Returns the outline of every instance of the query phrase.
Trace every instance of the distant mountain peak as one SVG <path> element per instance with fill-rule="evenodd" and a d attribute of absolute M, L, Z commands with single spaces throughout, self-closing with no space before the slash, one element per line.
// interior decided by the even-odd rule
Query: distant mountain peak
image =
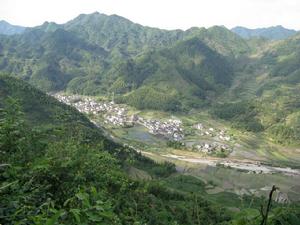
<path fill-rule="evenodd" d="M 239 26 L 232 28 L 231 31 L 239 35 L 244 38 L 249 39 L 253 37 L 262 37 L 271 40 L 280 40 L 285 39 L 295 34 L 296 34 L 297 31 L 292 29 L 288 29 L 284 27 L 281 25 L 277 25 L 275 26 L 274 26 L 263 28 L 250 29 L 245 27 Z"/>
<path fill-rule="evenodd" d="M 23 32 L 26 28 L 21 26 L 13 25 L 8 22 L 4 20 L 1 20 L 0 23 L 0 34 L 8 35 L 19 34 Z"/>

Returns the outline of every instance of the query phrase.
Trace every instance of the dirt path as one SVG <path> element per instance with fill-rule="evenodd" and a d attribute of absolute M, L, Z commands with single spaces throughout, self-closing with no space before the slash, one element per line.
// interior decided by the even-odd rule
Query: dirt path
<path fill-rule="evenodd" d="M 285 175 L 292 176 L 300 176 L 300 170 L 298 169 L 294 169 L 287 167 L 275 167 L 261 164 L 260 162 L 256 161 L 243 160 L 231 159 L 209 158 L 203 157 L 194 157 L 172 154 L 161 154 L 163 155 L 158 155 L 168 159 L 177 160 L 198 164 L 203 164 L 216 167 L 217 166 L 223 166 L 229 168 L 233 168 L 242 170 L 259 174 L 260 173 L 269 173 L 267 174 L 276 173 L 281 173 Z M 141 151 L 141 153 L 147 156 L 155 155 L 156 154 L 152 153 Z"/>

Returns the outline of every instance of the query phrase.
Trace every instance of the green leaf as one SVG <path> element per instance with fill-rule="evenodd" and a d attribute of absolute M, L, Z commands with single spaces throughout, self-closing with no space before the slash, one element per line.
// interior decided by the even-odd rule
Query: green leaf
<path fill-rule="evenodd" d="M 78 209 L 71 209 L 70 211 L 73 215 L 74 216 L 77 223 L 80 224 L 81 220 L 80 219 L 80 210 Z"/>
<path fill-rule="evenodd" d="M 47 219 L 46 224 L 44 225 L 53 225 L 57 222 L 59 218 L 64 212 L 63 210 L 60 210 L 56 212 L 51 218 Z"/>

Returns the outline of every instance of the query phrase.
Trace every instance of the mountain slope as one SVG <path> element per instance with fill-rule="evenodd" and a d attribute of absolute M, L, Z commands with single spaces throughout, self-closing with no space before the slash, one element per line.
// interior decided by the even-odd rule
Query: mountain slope
<path fill-rule="evenodd" d="M 6 103 L 9 98 L 16 99 L 20 105 L 21 110 L 24 115 L 24 120 L 34 129 L 40 129 L 49 134 L 49 136 L 54 135 L 56 131 L 61 130 L 61 132 L 65 132 L 65 136 L 58 137 L 58 140 L 66 140 L 69 138 L 73 138 L 79 134 L 84 135 L 79 139 L 92 140 L 99 140 L 99 143 L 103 141 L 107 142 L 109 144 L 113 145 L 113 143 L 107 140 L 96 126 L 91 123 L 88 119 L 73 108 L 66 105 L 62 104 L 53 98 L 40 91 L 23 81 L 6 75 L 0 75 L 0 108 L 4 108 Z"/>
<path fill-rule="evenodd" d="M 11 35 L 23 33 L 26 28 L 24 27 L 13 25 L 12 25 L 7 22 L 3 20 L 1 20 L 0 23 L 0 34 L 7 35 Z"/>
<path fill-rule="evenodd" d="M 63 25 L 64 29 L 74 32 L 82 38 L 94 44 L 96 44 L 106 49 L 115 51 L 125 57 L 134 56 L 145 50 L 151 50 L 154 48 L 169 47 L 177 42 L 197 36 L 204 42 L 219 53 L 232 56 L 249 50 L 245 41 L 225 28 L 216 26 L 208 29 L 202 28 L 192 28 L 186 31 L 178 30 L 164 30 L 150 27 L 146 27 L 132 22 L 125 18 L 115 15 L 110 15 L 110 16 L 96 12 L 92 14 L 83 14 Z"/>
<path fill-rule="evenodd" d="M 64 27 L 66 30 L 74 32 L 82 38 L 100 46 L 108 50 L 116 49 L 125 56 L 130 55 L 135 55 L 144 50 L 154 47 L 161 47 L 170 45 L 178 40 L 182 39 L 184 32 L 180 30 L 172 31 L 161 30 L 156 28 L 144 27 L 138 24 L 136 24 L 122 17 L 115 15 L 108 16 L 104 14 L 96 13 L 90 14 L 83 14 L 65 24 Z"/>
<path fill-rule="evenodd" d="M 93 45 L 88 43 L 69 32 L 62 29 L 58 29 L 52 32 L 46 32 L 41 29 L 35 29 L 24 32 L 24 34 L 10 37 L 2 37 L 0 44 L 2 48 L 2 54 L 0 58 L 0 69 L 5 72 L 21 77 L 40 88 L 47 91 L 60 90 L 64 89 L 69 81 L 75 77 L 84 74 L 94 74 L 95 77 L 101 68 L 105 66 L 104 58 L 107 56 L 107 52 L 99 46 Z"/>
<path fill-rule="evenodd" d="M 251 29 L 243 27 L 235 27 L 230 30 L 244 38 L 249 39 L 253 37 L 261 37 L 272 40 L 278 40 L 285 39 L 295 34 L 296 34 L 297 31 L 291 29 L 287 29 L 279 25 L 279 26 L 264 28 Z"/>
<path fill-rule="evenodd" d="M 197 220 L 208 221 L 212 224 L 218 224 L 230 220 L 225 211 L 218 206 L 208 202 L 201 197 L 200 192 L 197 196 L 197 202 L 193 201 L 195 195 L 172 190 L 154 179 L 158 176 L 162 179 L 175 172 L 175 166 L 169 163 L 158 164 L 129 149 L 122 148 L 105 138 L 100 131 L 81 114 L 71 107 L 65 105 L 20 80 L 7 76 L 0 75 L 0 172 L 0 188 L 1 192 L 0 205 L 0 221 L 4 224 L 84 224 L 122 224 L 145 223 L 162 225 L 170 223 L 183 224 L 195 224 Z M 126 168 L 137 166 L 142 169 L 146 167 L 154 180 L 147 182 L 131 180 L 125 173 Z M 196 204 L 198 208 L 197 215 L 192 212 Z"/>
<path fill-rule="evenodd" d="M 300 104 L 299 100 L 300 86 L 300 58 L 299 53 L 300 39 L 300 35 L 295 35 L 287 39 L 274 43 L 268 44 L 257 53 L 246 61 L 244 67 L 241 69 L 233 82 L 233 86 L 229 90 L 230 94 L 222 96 L 221 102 L 232 102 L 228 105 L 224 105 L 217 109 L 221 111 L 224 115 L 229 112 L 238 111 L 242 108 L 245 110 L 239 114 L 248 117 L 233 121 L 233 124 L 241 123 L 238 125 L 247 127 L 247 123 L 255 126 L 253 128 L 264 132 L 269 139 L 275 142 L 285 145 L 299 145 L 300 117 Z M 251 109 L 244 108 L 246 102 Z"/>
<path fill-rule="evenodd" d="M 222 93 L 226 87 L 230 85 L 232 78 L 232 68 L 225 58 L 205 45 L 198 37 L 178 43 L 173 47 L 157 51 L 153 51 L 140 56 L 133 61 L 128 62 L 120 68 L 118 78 L 112 86 L 112 91 L 119 93 L 132 91 L 122 99 L 126 102 L 139 108 L 147 108 L 171 110 L 175 110 L 193 107 L 198 107 L 205 104 L 215 95 Z"/>

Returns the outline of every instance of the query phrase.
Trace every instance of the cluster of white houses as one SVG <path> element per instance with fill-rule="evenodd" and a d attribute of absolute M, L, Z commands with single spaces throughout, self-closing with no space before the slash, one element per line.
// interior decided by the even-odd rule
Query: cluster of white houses
<path fill-rule="evenodd" d="M 195 150 L 203 153 L 210 154 L 220 152 L 230 152 L 231 150 L 231 149 L 228 145 L 222 144 L 215 142 L 211 143 L 206 143 L 194 145 L 193 148 Z"/>
<path fill-rule="evenodd" d="M 74 107 L 78 110 L 83 113 L 95 115 L 101 114 L 104 119 L 104 123 L 113 126 L 117 126 L 121 127 L 128 126 L 132 126 L 135 124 L 140 124 L 144 126 L 148 129 L 149 133 L 156 135 L 160 135 L 171 140 L 178 141 L 183 140 L 184 136 L 184 131 L 182 125 L 182 121 L 177 119 L 171 119 L 164 121 L 159 120 L 155 119 L 145 119 L 137 115 L 129 116 L 126 108 L 112 102 L 104 101 L 97 101 L 91 97 L 76 95 L 66 95 L 57 93 L 53 95 L 55 98 L 64 103 L 70 105 Z M 217 137 L 221 141 L 230 141 L 230 136 L 228 136 L 224 130 L 218 130 L 211 127 L 207 129 L 203 124 L 199 123 L 192 127 L 197 130 L 201 136 L 207 135 L 213 137 Z M 195 149 L 206 153 L 210 153 L 216 151 L 222 151 L 228 149 L 227 145 L 222 145 L 217 143 L 210 144 L 206 143 L 204 144 L 195 146 Z"/>
<path fill-rule="evenodd" d="M 115 107 L 116 105 L 112 102 L 98 102 L 91 98 L 77 95 L 65 95 L 55 94 L 54 97 L 60 101 L 66 104 L 70 105 L 74 107 L 79 111 L 83 113 L 92 114 L 97 115 L 95 114 L 106 112 L 112 112 L 121 113 L 125 109 L 118 108 L 120 107 Z"/>
<path fill-rule="evenodd" d="M 216 137 L 220 140 L 223 141 L 230 141 L 231 139 L 232 138 L 228 135 L 227 135 L 225 130 L 218 130 L 211 127 L 207 128 L 203 125 L 203 124 L 199 123 L 193 126 L 195 129 L 199 131 L 199 135 L 201 136 L 205 136 Z"/>
<path fill-rule="evenodd" d="M 181 126 L 182 122 L 179 120 L 171 119 L 167 121 L 154 120 L 150 119 L 148 120 L 143 118 L 136 115 L 128 116 L 127 110 L 125 108 L 121 107 L 113 102 L 100 102 L 96 101 L 92 98 L 83 96 L 75 95 L 68 95 L 54 94 L 53 96 L 63 103 L 70 105 L 74 107 L 81 112 L 84 113 L 96 115 L 101 113 L 104 119 L 104 123 L 114 126 L 123 126 L 134 125 L 135 123 L 139 123 L 147 128 L 149 132 L 155 135 L 161 135 L 172 140 L 178 141 L 184 138 L 183 130 Z"/>
<path fill-rule="evenodd" d="M 66 104 L 70 105 L 74 107 L 79 111 L 83 113 L 91 114 L 96 115 L 100 114 L 100 113 L 104 115 L 104 122 L 108 124 L 111 124 L 115 126 L 124 126 L 131 122 L 129 117 L 127 116 L 127 112 L 125 108 L 121 107 L 113 102 L 100 102 L 96 101 L 92 98 L 83 96 L 75 95 L 65 95 L 55 94 L 54 97 L 56 98 L 60 101 Z"/>
<path fill-rule="evenodd" d="M 139 123 L 148 128 L 149 132 L 155 135 L 161 135 L 168 138 L 169 139 L 173 140 L 178 141 L 182 140 L 184 138 L 184 134 L 181 121 L 176 119 L 170 119 L 166 121 L 162 121 L 153 119 L 148 119 L 148 120 L 141 118 L 139 118 Z"/>

